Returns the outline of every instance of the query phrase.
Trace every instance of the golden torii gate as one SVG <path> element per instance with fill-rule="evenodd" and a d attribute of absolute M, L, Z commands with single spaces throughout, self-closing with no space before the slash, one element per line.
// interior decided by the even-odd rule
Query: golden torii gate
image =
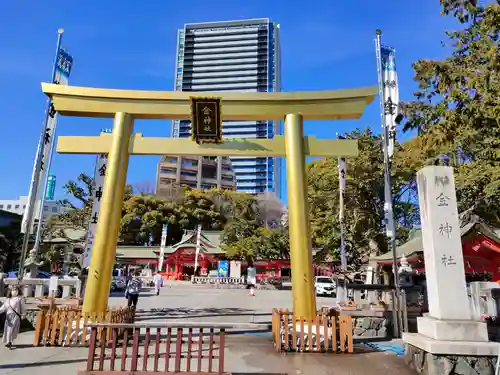
<path fill-rule="evenodd" d="M 87 117 L 114 118 L 113 133 L 96 136 L 62 136 L 58 138 L 57 152 L 68 154 L 108 154 L 108 166 L 95 238 L 83 307 L 84 312 L 104 312 L 107 308 L 110 281 L 115 258 L 128 164 L 130 155 L 157 155 L 246 156 L 286 157 L 288 196 L 293 305 L 295 316 L 299 319 L 311 320 L 316 316 L 316 305 L 313 281 L 311 236 L 308 207 L 306 166 L 305 161 L 306 156 L 316 157 L 320 156 L 355 157 L 358 153 L 357 142 L 353 140 L 321 140 L 309 136 L 303 137 L 303 120 L 332 120 L 360 118 L 367 104 L 371 103 L 377 92 L 377 87 L 329 91 L 261 93 L 225 93 L 168 92 L 121 90 L 76 87 L 42 83 L 42 91 L 52 99 L 55 109 L 60 115 Z M 222 144 L 198 144 L 189 139 L 144 137 L 140 134 L 133 134 L 134 119 L 162 119 L 181 120 L 191 118 L 190 97 L 204 97 L 216 94 L 223 102 L 222 120 L 285 120 L 285 135 L 267 139 L 231 139 Z"/>

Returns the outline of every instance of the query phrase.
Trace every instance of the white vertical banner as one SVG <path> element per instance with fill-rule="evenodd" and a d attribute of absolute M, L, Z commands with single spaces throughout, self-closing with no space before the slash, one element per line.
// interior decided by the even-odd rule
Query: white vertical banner
<path fill-rule="evenodd" d="M 108 164 L 108 158 L 107 154 L 99 154 L 97 159 L 94 176 L 94 187 L 91 199 L 93 199 L 91 215 L 89 222 L 88 232 L 83 261 L 83 267 L 88 267 L 90 263 L 91 253 L 94 242 L 95 232 L 96 232 L 100 209 L 101 200 L 103 195 L 104 187 L 104 182 Z"/>
<path fill-rule="evenodd" d="M 49 99 L 47 111 L 47 119 L 43 141 L 38 146 L 38 150 L 42 147 L 41 160 L 35 160 L 34 173 L 38 166 L 40 170 L 36 184 L 36 191 L 30 191 L 29 203 L 31 200 L 31 194 L 41 196 L 38 217 L 39 222 L 41 222 L 43 215 L 44 186 L 48 176 L 50 165 L 51 156 L 55 141 L 55 136 L 57 120 L 57 114 L 52 103 Z M 54 78 L 53 83 L 67 86 L 73 62 L 73 58 L 64 48 L 59 48 L 57 55 L 54 71 Z M 31 223 L 27 223 L 28 215 L 29 205 L 26 206 L 21 227 L 23 234 L 27 231 L 32 232 L 33 228 L 33 219 Z"/>
<path fill-rule="evenodd" d="M 395 49 L 387 46 L 380 46 L 381 70 L 384 104 L 383 103 L 384 116 L 383 131 L 384 139 L 386 143 L 388 152 L 389 160 L 391 159 L 394 153 L 396 134 L 396 121 L 399 111 L 399 97 L 397 77 L 395 55 Z"/>
<path fill-rule="evenodd" d="M 165 250 L 168 232 L 168 224 L 164 224 L 162 228 L 162 233 L 160 251 L 158 267 L 158 271 L 162 271 L 163 270 L 163 266 Z"/>
<path fill-rule="evenodd" d="M 339 220 L 343 222 L 344 216 L 344 204 L 343 200 L 346 186 L 346 162 L 345 158 L 339 158 L 338 160 L 339 178 L 339 184 L 340 204 L 341 202 L 339 209 Z"/>
<path fill-rule="evenodd" d="M 344 228 L 344 197 L 346 186 L 346 158 L 338 158 L 339 178 L 339 217 L 340 239 L 340 250 L 341 266 L 344 272 L 347 268 L 347 264 L 345 247 Z M 339 139 L 344 139 L 343 137 L 339 137 Z"/>
<path fill-rule="evenodd" d="M 196 244 L 194 270 L 194 274 L 195 276 L 197 271 L 198 265 L 198 260 L 200 251 L 201 243 L 201 233 L 202 227 L 200 223 L 197 227 L 197 237 Z"/>

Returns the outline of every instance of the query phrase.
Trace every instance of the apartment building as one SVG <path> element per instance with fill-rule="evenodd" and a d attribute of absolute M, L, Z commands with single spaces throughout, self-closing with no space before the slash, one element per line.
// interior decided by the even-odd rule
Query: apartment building
<path fill-rule="evenodd" d="M 22 196 L 17 199 L 9 200 L 0 200 L 0 209 L 12 213 L 17 214 L 22 216 L 25 210 L 28 203 L 28 196 Z M 50 216 L 58 215 L 66 212 L 71 209 L 60 202 L 56 200 L 45 200 L 43 208 L 43 215 L 44 219 Z M 35 206 L 34 217 L 37 219 L 40 211 L 40 200 L 37 200 Z"/>
<path fill-rule="evenodd" d="M 164 155 L 158 165 L 157 174 L 156 193 L 159 195 L 170 196 L 176 187 L 185 186 L 193 188 L 202 189 L 221 188 L 223 189 L 234 190 L 236 186 L 231 162 L 228 158 L 220 157 L 184 156 L 176 156 Z"/>

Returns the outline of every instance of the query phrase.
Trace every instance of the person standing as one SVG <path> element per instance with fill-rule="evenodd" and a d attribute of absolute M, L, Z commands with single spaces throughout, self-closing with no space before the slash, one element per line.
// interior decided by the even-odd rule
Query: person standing
<path fill-rule="evenodd" d="M 6 313 L 3 337 L 2 341 L 6 347 L 11 348 L 18 335 L 23 317 L 26 312 L 25 302 L 21 292 L 18 286 L 14 286 L 9 290 L 7 298 L 4 303 L 0 308 L 0 314 Z"/>
<path fill-rule="evenodd" d="M 157 271 L 155 274 L 155 276 L 153 278 L 154 286 L 157 297 L 158 296 L 160 292 L 160 289 L 163 285 L 163 278 L 161 274 Z"/>
<path fill-rule="evenodd" d="M 141 288 L 141 282 L 138 277 L 138 273 L 134 273 L 132 277 L 128 283 L 127 284 L 125 295 L 128 301 L 128 307 L 132 306 L 136 309 Z"/>
<path fill-rule="evenodd" d="M 255 296 L 254 290 L 256 285 L 256 269 L 253 264 L 252 262 L 249 262 L 247 270 L 247 288 L 250 289 L 250 296 Z"/>

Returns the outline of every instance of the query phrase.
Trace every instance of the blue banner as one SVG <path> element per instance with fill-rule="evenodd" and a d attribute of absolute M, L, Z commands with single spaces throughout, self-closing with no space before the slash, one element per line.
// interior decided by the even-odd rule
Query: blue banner
<path fill-rule="evenodd" d="M 396 71 L 395 50 L 396 49 L 389 47 L 385 46 L 381 46 L 381 56 L 382 70 L 389 71 Z"/>
<path fill-rule="evenodd" d="M 62 77 L 63 75 L 66 79 L 69 77 L 71 70 L 73 62 L 73 58 L 64 48 L 60 48 L 58 54 L 58 56 L 56 62 L 56 72 L 58 72 Z M 58 83 L 60 82 L 55 82 Z"/>
<path fill-rule="evenodd" d="M 228 277 L 229 275 L 229 263 L 227 260 L 223 260 L 218 262 L 218 276 L 221 277 Z"/>

